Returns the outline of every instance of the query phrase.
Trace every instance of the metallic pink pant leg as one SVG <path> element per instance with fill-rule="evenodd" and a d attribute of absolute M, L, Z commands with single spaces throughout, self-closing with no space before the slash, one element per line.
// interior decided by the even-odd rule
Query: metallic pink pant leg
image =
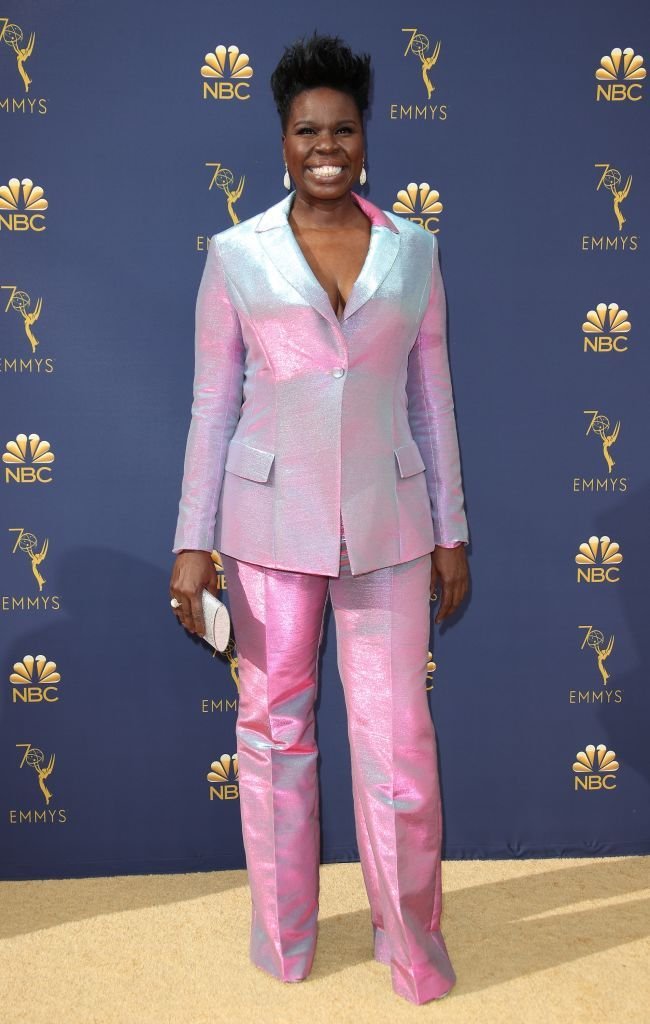
<path fill-rule="evenodd" d="M 429 597 L 430 555 L 352 578 L 344 556 L 339 578 L 295 573 L 252 565 L 222 554 L 239 657 L 240 696 L 237 737 L 242 824 L 253 907 L 250 952 L 253 963 L 286 982 L 308 976 L 316 945 L 319 883 L 319 817 L 313 706 L 317 687 L 317 662 L 329 586 L 336 626 L 338 662 L 347 708 L 356 830 L 362 869 L 370 904 L 377 959 L 390 964 L 394 991 L 415 1004 L 438 998 L 450 990 L 456 979 L 440 929 L 441 897 L 441 811 L 435 733 L 426 695 L 426 670 L 430 625 Z"/>
<path fill-rule="evenodd" d="M 309 975 L 316 945 L 319 890 L 320 835 L 314 706 L 317 690 L 317 662 L 327 596 L 329 577 L 266 568 L 222 555 L 237 649 L 240 690 L 236 729 L 242 829 L 252 901 L 250 957 L 254 964 L 284 981 L 296 981 Z"/>
<path fill-rule="evenodd" d="M 338 663 L 346 700 L 353 783 L 356 830 L 363 873 L 370 904 L 377 959 L 390 963 L 394 991 L 416 1004 L 446 995 L 457 979 L 439 926 L 442 906 L 441 869 L 442 817 L 438 772 L 436 735 L 426 695 L 426 671 L 430 633 L 429 587 L 431 560 L 428 555 L 356 577 L 344 576 L 330 579 L 330 592 L 336 627 Z"/>

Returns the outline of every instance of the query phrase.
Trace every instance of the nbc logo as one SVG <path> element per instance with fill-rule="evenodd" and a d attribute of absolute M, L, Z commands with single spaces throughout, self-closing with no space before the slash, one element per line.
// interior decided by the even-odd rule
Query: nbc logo
<path fill-rule="evenodd" d="M 38 434 L 32 433 L 28 438 L 24 433 L 16 435 L 15 440 L 8 441 L 2 459 L 6 466 L 5 475 L 5 482 L 26 483 L 50 483 L 52 478 L 50 466 L 55 457 L 48 442 L 40 438 Z"/>
<path fill-rule="evenodd" d="M 619 763 L 613 750 L 609 750 L 606 745 L 601 743 L 596 747 L 592 744 L 588 744 L 583 751 L 579 751 L 572 766 L 574 774 L 574 791 L 589 791 L 616 788 L 616 778 L 615 774 L 619 769 Z"/>
<path fill-rule="evenodd" d="M 646 76 L 646 70 L 643 65 L 644 61 L 642 56 L 634 53 L 633 48 L 627 47 L 622 51 L 618 47 L 613 49 L 609 55 L 603 56 L 595 73 L 595 77 L 597 81 L 596 92 L 596 101 L 622 101 L 626 100 L 637 101 L 642 99 L 642 83 Z"/>
<path fill-rule="evenodd" d="M 622 353 L 628 350 L 628 335 L 631 330 L 631 326 L 627 310 L 620 308 L 618 304 L 613 302 L 608 305 L 602 302 L 597 305 L 595 310 L 589 310 L 585 321 L 582 325 L 583 341 L 583 352 L 593 352 L 598 353 L 611 352 Z"/>
<path fill-rule="evenodd" d="M 14 664 L 9 680 L 12 685 L 13 697 L 13 703 L 33 704 L 59 701 L 57 684 L 62 680 L 55 662 L 47 660 L 42 653 L 35 657 L 31 655 L 25 655 L 21 661 Z"/>
<path fill-rule="evenodd" d="M 434 673 L 437 671 L 437 665 L 433 659 L 433 655 L 431 651 L 427 651 L 428 660 L 427 661 L 426 690 L 433 690 Z"/>
<path fill-rule="evenodd" d="M 44 197 L 44 190 L 28 178 L 18 179 L 12 177 L 6 185 L 0 185 L 0 230 L 5 229 L 11 231 L 45 231 L 45 220 L 43 213 L 48 207 L 48 202 Z"/>
<path fill-rule="evenodd" d="M 577 576 L 577 582 L 598 583 L 608 582 L 615 583 L 620 580 L 619 566 L 623 559 L 618 543 L 614 542 L 607 536 L 591 536 L 588 541 L 579 544 L 579 552 L 575 557 L 575 561 L 578 565 Z"/>
<path fill-rule="evenodd" d="M 433 233 L 439 230 L 438 225 L 439 215 L 443 208 L 438 191 L 432 189 L 427 182 L 417 184 L 413 182 L 404 189 L 399 190 L 392 207 L 393 212 L 406 216 L 411 220 L 427 230 Z"/>
<path fill-rule="evenodd" d="M 249 82 L 253 75 L 253 70 L 250 64 L 249 56 L 233 44 L 227 47 L 220 43 L 214 51 L 205 54 L 205 62 L 201 68 L 201 75 L 203 79 L 203 98 L 219 100 L 246 100 L 250 99 Z"/>
<path fill-rule="evenodd" d="M 238 754 L 222 754 L 218 760 L 213 761 L 206 779 L 211 783 L 209 792 L 210 800 L 216 799 L 227 800 L 237 799 L 239 795 L 238 784 Z"/>

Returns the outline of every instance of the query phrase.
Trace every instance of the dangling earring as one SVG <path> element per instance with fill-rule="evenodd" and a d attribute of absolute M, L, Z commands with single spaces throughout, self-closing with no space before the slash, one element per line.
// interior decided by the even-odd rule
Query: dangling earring
<path fill-rule="evenodd" d="M 365 159 L 363 160 L 359 181 L 361 185 L 365 184 L 367 180 L 367 176 L 365 168 Z"/>
<path fill-rule="evenodd" d="M 287 165 L 285 160 L 285 172 L 283 180 L 284 185 L 285 189 L 290 190 L 291 188 L 291 183 Z"/>

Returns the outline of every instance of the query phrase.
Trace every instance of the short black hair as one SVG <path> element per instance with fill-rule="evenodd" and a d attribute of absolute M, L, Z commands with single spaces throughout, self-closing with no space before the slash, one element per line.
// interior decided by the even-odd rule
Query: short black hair
<path fill-rule="evenodd" d="M 281 120 L 283 133 L 286 129 L 290 109 L 294 98 L 304 90 L 324 86 L 342 91 L 350 95 L 355 102 L 361 117 L 368 107 L 371 71 L 369 54 L 353 54 L 349 47 L 337 36 L 321 35 L 315 31 L 310 39 L 303 37 L 286 48 L 270 79 L 272 93 Z"/>

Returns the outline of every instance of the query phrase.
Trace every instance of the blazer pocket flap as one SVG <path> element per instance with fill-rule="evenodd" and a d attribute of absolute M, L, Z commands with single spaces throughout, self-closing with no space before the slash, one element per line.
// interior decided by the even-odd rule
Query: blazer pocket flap
<path fill-rule="evenodd" d="M 407 477 L 413 475 L 426 469 L 422 456 L 414 439 L 406 444 L 394 449 L 398 464 L 401 477 Z"/>
<path fill-rule="evenodd" d="M 225 465 L 226 470 L 248 479 L 264 483 L 268 478 L 275 453 L 259 449 L 242 442 L 231 440 L 228 450 Z"/>

